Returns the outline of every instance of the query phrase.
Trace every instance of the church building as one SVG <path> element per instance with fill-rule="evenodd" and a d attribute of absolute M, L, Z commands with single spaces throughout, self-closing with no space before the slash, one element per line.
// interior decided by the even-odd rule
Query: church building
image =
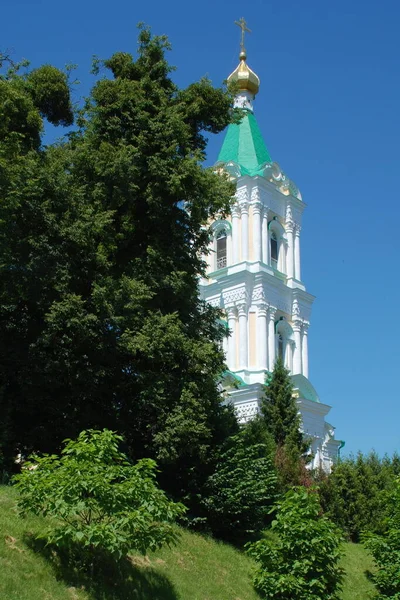
<path fill-rule="evenodd" d="M 239 64 L 227 80 L 237 82 L 239 89 L 234 105 L 244 111 L 241 123 L 229 125 L 216 164 L 218 170 L 224 170 L 236 183 L 235 201 L 230 216 L 212 223 L 212 237 L 207 262 L 207 277 L 201 280 L 201 294 L 211 305 L 223 309 L 230 332 L 225 342 L 224 347 L 228 369 L 224 376 L 223 384 L 235 407 L 239 421 L 244 422 L 250 419 L 257 413 L 267 372 L 272 372 L 276 358 L 280 356 L 289 370 L 302 419 L 304 433 L 312 439 L 313 466 L 329 470 L 336 458 L 343 443 L 334 439 L 334 427 L 325 420 L 331 407 L 321 402 L 309 378 L 308 340 L 311 312 L 314 297 L 307 290 L 302 280 L 300 246 L 302 216 L 305 206 L 298 188 L 294 183 L 271 158 L 254 115 L 253 105 L 260 86 L 260 80 L 248 65 L 243 40 L 245 25 L 243 18 L 238 24 L 242 27 L 242 41 Z"/>

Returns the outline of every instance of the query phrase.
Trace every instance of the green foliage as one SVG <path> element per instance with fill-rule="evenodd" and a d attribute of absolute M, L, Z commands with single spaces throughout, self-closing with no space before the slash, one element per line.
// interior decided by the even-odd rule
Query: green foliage
<path fill-rule="evenodd" d="M 183 505 L 171 503 L 155 482 L 155 463 L 148 459 L 142 459 L 135 465 L 130 464 L 118 447 L 123 438 L 108 430 L 100 431 L 82 431 L 77 440 L 67 440 L 61 455 L 33 456 L 30 462 L 25 463 L 21 473 L 15 477 L 21 497 L 18 506 L 23 515 L 30 512 L 37 515 L 55 517 L 46 536 L 48 542 L 58 547 L 79 547 L 90 551 L 89 559 L 93 561 L 93 552 L 108 554 L 120 558 L 133 550 L 144 553 L 176 540 L 176 531 L 170 524 L 185 511 Z"/>
<path fill-rule="evenodd" d="M 268 375 L 265 390 L 265 394 L 261 404 L 261 419 L 267 432 L 272 436 L 276 446 L 275 462 L 277 467 L 281 488 L 285 490 L 294 485 L 307 483 L 309 478 L 305 466 L 308 457 L 309 443 L 301 432 L 301 419 L 296 401 L 293 395 L 293 388 L 288 371 L 285 367 L 282 360 L 278 357 L 273 372 Z"/>
<path fill-rule="evenodd" d="M 276 489 L 277 479 L 271 456 L 270 448 L 264 443 L 252 443 L 245 428 L 240 433 L 228 439 L 220 455 L 216 470 L 209 478 L 206 487 L 206 498 L 203 503 L 207 512 L 208 521 L 214 534 L 224 538 L 233 539 L 239 539 L 261 530 L 266 524 L 266 518 L 272 503 L 276 496 Z"/>
<path fill-rule="evenodd" d="M 388 499 L 388 513 L 387 530 L 384 536 L 368 534 L 364 537 L 365 545 L 371 552 L 378 567 L 377 571 L 373 574 L 372 578 L 378 590 L 377 600 L 400 599 L 400 480 L 397 479 L 394 487 Z"/>
<path fill-rule="evenodd" d="M 124 434 L 130 458 L 150 457 L 158 461 L 163 488 L 193 504 L 215 463 L 218 447 L 237 427 L 231 408 L 223 406 L 217 378 L 224 369 L 224 356 L 218 345 L 225 331 L 218 323 L 219 312 L 198 298 L 198 278 L 205 266 L 201 256 L 208 252 L 209 234 L 207 223 L 215 215 L 229 212 L 234 186 L 226 179 L 203 167 L 207 134 L 221 132 L 232 118 L 232 95 L 225 89 L 214 89 L 206 79 L 180 91 L 170 77 L 171 68 L 164 54 L 169 47 L 165 37 L 154 37 L 143 27 L 140 32 L 138 58 L 119 52 L 103 63 L 109 74 L 96 83 L 79 118 L 79 129 L 56 146 L 40 148 L 41 113 L 54 121 L 69 123 L 62 97 L 65 81 L 47 66 L 23 76 L 17 73 L 0 81 L 0 142 L 6 137 L 10 146 L 0 153 L 0 393 L 1 410 L 0 441 L 10 464 L 16 452 L 57 452 L 63 439 L 76 437 L 82 429 L 108 427 Z M 14 139 L 27 141 L 23 151 L 18 144 L 11 145 Z M 55 98 L 55 104 L 49 107 L 49 97 Z M 4 103 L 2 93 L 11 100 Z"/>
<path fill-rule="evenodd" d="M 329 476 L 321 474 L 320 487 L 321 501 L 324 511 L 337 525 L 341 527 L 347 536 L 355 542 L 359 541 L 361 533 L 365 531 L 381 533 L 385 530 L 387 511 L 387 496 L 393 485 L 398 469 L 397 465 L 398 461 L 397 457 L 380 459 L 376 453 L 372 452 L 368 455 L 359 454 L 342 459 L 333 467 L 332 472 Z"/>
<path fill-rule="evenodd" d="M 46 65 L 34 70 L 26 77 L 34 103 L 41 115 L 54 125 L 70 126 L 73 122 L 73 113 L 70 98 L 68 81 L 66 74 L 50 65 Z"/>
<path fill-rule="evenodd" d="M 284 600 L 338 600 L 343 575 L 343 571 L 338 565 L 341 556 L 340 545 L 341 539 L 334 524 L 321 514 L 321 509 L 316 491 L 303 488 L 294 488 L 285 494 L 282 502 L 278 504 L 276 520 L 272 524 L 272 529 L 277 538 L 260 540 L 248 546 L 248 551 L 259 564 L 254 580 L 255 587 L 264 598 Z"/>

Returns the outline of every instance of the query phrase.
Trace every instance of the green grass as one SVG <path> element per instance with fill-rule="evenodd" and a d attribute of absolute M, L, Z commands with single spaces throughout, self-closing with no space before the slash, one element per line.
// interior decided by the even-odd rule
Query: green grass
<path fill-rule="evenodd" d="M 368 578 L 365 572 L 374 570 L 374 565 L 372 557 L 362 545 L 357 544 L 347 543 L 344 548 L 345 554 L 341 562 L 341 566 L 345 569 L 345 577 L 342 595 L 342 600 L 368 600 L 374 597 L 374 586 Z"/>
<path fill-rule="evenodd" d="M 125 563 L 122 574 L 103 570 L 92 578 L 87 578 L 83 572 L 63 566 L 52 557 L 33 549 L 34 534 L 44 530 L 45 520 L 33 517 L 21 519 L 15 511 L 16 490 L 9 487 L 0 486 L 0 600 L 11 600 L 260 600 L 251 585 L 251 574 L 254 564 L 252 560 L 230 546 L 183 530 L 180 541 L 177 546 L 160 550 L 145 557 L 135 556 Z M 374 588 L 365 575 L 365 571 L 373 568 L 372 559 L 361 545 L 345 544 L 346 555 L 343 561 L 346 574 L 342 600 L 369 600 Z"/>

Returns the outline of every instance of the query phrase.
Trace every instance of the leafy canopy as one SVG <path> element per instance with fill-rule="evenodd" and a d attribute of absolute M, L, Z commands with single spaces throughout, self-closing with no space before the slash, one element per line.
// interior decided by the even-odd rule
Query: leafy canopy
<path fill-rule="evenodd" d="M 106 553 L 119 558 L 134 550 L 144 553 L 176 540 L 176 530 L 172 525 L 173 521 L 184 513 L 184 505 L 172 503 L 155 483 L 156 466 L 153 460 L 143 459 L 132 465 L 118 447 L 123 438 L 108 430 L 98 431 L 82 431 L 76 440 L 67 440 L 61 455 L 32 456 L 30 462 L 25 463 L 21 473 L 15 477 L 20 494 L 19 509 L 23 515 L 29 512 L 39 515 L 54 517 L 47 534 L 47 541 L 59 547 L 72 548 L 76 546 L 92 551 Z"/>
<path fill-rule="evenodd" d="M 264 539 L 248 545 L 248 552 L 259 564 L 254 580 L 255 587 L 265 599 L 286 600 L 338 600 L 343 574 L 338 564 L 341 555 L 340 550 L 341 538 L 335 525 L 321 514 L 321 508 L 316 490 L 297 487 L 288 491 L 276 507 L 277 513 L 276 519 L 272 523 L 272 530 L 276 537 L 269 539 Z"/>
<path fill-rule="evenodd" d="M 23 75 L 16 73 L 0 82 L 0 93 L 19 100 L 6 103 L 8 114 L 0 122 L 0 359 L 1 444 L 10 462 L 16 451 L 56 452 L 64 438 L 75 438 L 82 429 L 107 427 L 123 433 L 130 458 L 152 457 L 160 464 L 163 486 L 177 497 L 194 497 L 214 467 L 217 446 L 237 429 L 231 409 L 222 405 L 217 380 L 225 365 L 219 343 L 225 331 L 218 323 L 219 312 L 198 299 L 198 279 L 205 269 L 202 256 L 208 252 L 209 233 L 207 224 L 213 216 L 229 212 L 234 186 L 225 178 L 203 167 L 207 134 L 221 132 L 233 118 L 231 93 L 225 89 L 215 89 L 206 78 L 180 90 L 171 79 L 171 69 L 164 53 L 170 48 L 165 37 L 153 37 L 147 28 L 140 29 L 138 57 L 119 52 L 99 65 L 106 72 L 96 83 L 77 119 L 78 128 L 59 144 L 40 148 L 41 114 L 53 122 L 68 122 L 63 106 L 60 82 L 50 67 Z"/>

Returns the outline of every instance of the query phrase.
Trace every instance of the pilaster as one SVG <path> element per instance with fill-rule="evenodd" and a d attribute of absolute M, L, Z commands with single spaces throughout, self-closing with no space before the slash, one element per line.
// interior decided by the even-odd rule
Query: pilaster
<path fill-rule="evenodd" d="M 293 321 L 294 343 L 295 341 L 293 364 L 293 373 L 294 375 L 302 373 L 302 356 L 301 343 L 301 339 L 302 321 L 298 320 Z"/>
<path fill-rule="evenodd" d="M 307 321 L 303 321 L 302 328 L 302 367 L 303 375 L 307 378 L 309 377 L 308 356 L 308 332 L 309 324 Z"/>
<path fill-rule="evenodd" d="M 275 343 L 275 319 L 277 308 L 270 306 L 269 310 L 268 333 L 268 357 L 269 369 L 270 373 L 273 370 L 275 362 L 275 356 L 276 352 Z"/>
<path fill-rule="evenodd" d="M 300 249 L 300 238 L 301 226 L 298 224 L 296 224 L 295 229 L 295 241 L 294 248 L 295 270 L 295 278 L 299 281 L 301 281 L 301 272 Z"/>
<path fill-rule="evenodd" d="M 269 208 L 264 205 L 262 212 L 262 260 L 265 265 L 270 265 L 269 254 L 270 248 L 269 237 L 268 222 L 268 218 Z"/>
<path fill-rule="evenodd" d="M 267 370 L 268 366 L 268 358 L 267 337 L 268 322 L 267 318 L 269 305 L 265 302 L 261 302 L 257 307 L 257 341 L 258 361 L 258 365 L 260 369 Z"/>
<path fill-rule="evenodd" d="M 239 251 L 239 246 L 240 248 L 239 239 L 239 221 L 241 212 L 239 207 L 236 203 L 232 208 L 231 212 L 232 218 L 232 264 L 236 264 L 240 262 Z"/>
<path fill-rule="evenodd" d="M 228 326 L 230 331 L 230 335 L 228 339 L 227 362 L 229 370 L 234 370 L 236 367 L 236 329 L 237 311 L 234 306 L 226 307 L 226 311 L 228 320 Z"/>
<path fill-rule="evenodd" d="M 249 205 L 247 201 L 240 203 L 241 217 L 241 232 L 242 236 L 241 251 L 242 254 L 241 259 L 243 261 L 248 261 L 249 243 L 248 239 L 249 235 Z"/>
<path fill-rule="evenodd" d="M 246 369 L 248 365 L 248 310 L 247 303 L 242 302 L 237 304 L 239 324 L 239 369 Z"/>

